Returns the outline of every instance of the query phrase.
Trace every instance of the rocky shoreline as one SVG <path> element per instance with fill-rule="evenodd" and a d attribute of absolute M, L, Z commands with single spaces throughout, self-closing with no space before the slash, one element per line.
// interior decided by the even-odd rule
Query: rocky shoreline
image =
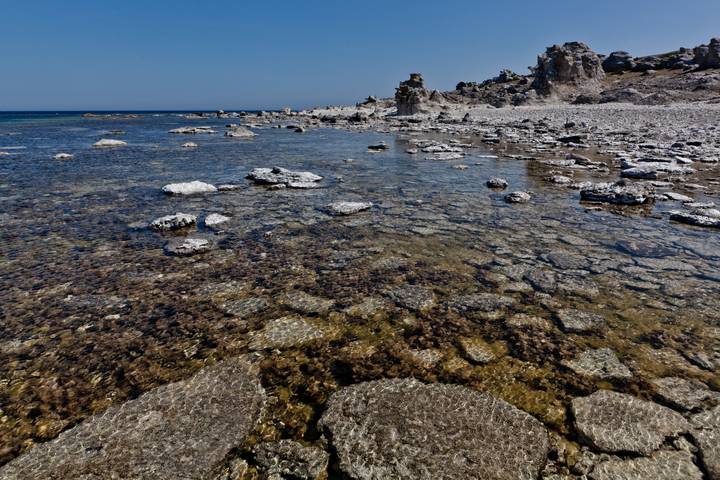
<path fill-rule="evenodd" d="M 301 206 L 329 188 L 341 189 L 345 179 L 287 166 L 259 165 L 245 172 L 247 184 L 192 180 L 157 185 L 155 200 L 170 211 L 132 228 L 162 239 L 167 257 L 153 258 L 152 293 L 158 296 L 184 282 L 179 294 L 163 301 L 165 312 L 192 305 L 184 330 L 200 329 L 206 313 L 211 318 L 205 358 L 198 356 L 200 342 L 182 346 L 179 357 L 193 364 L 194 376 L 155 388 L 91 416 L 48 442 L 38 444 L 0 468 L 0 479 L 69 478 L 305 479 L 468 478 L 507 480 L 720 479 L 720 340 L 717 293 L 719 251 L 716 237 L 672 238 L 672 248 L 662 244 L 643 220 L 651 216 L 657 229 L 673 224 L 704 235 L 720 228 L 720 210 L 714 205 L 720 191 L 720 41 L 652 57 L 634 58 L 621 51 L 602 58 L 578 41 L 546 49 L 531 77 L 505 71 L 485 83 L 461 82 L 453 92 L 429 91 L 419 73 L 400 83 L 394 98 L 297 112 L 195 114 L 188 120 L 233 118 L 225 129 L 226 141 L 253 142 L 274 127 L 300 137 L 323 128 L 395 134 L 404 161 L 429 162 L 469 175 L 484 161 L 519 162 L 552 192 L 583 205 L 585 220 L 548 211 L 542 194 L 519 189 L 517 180 L 488 176 L 480 185 L 502 201 L 490 204 L 463 203 L 463 192 L 442 198 L 450 212 L 417 199 L 359 198 L 357 186 L 315 209 Z M 130 308 L 119 298 L 100 294 L 61 296 L 70 309 L 93 308 L 104 315 L 74 331 L 78 335 L 116 321 Z M 577 231 L 582 222 L 614 223 L 612 214 L 636 223 L 642 240 L 613 239 L 613 256 L 598 247 L 605 244 Z M 251 206 L 240 200 L 230 209 L 207 208 L 207 197 L 244 193 L 255 188 L 266 196 Z M 243 211 L 275 201 L 281 204 L 240 236 L 236 229 Z M 220 128 L 193 125 L 170 129 L 168 136 L 213 136 Z M 102 139 L 94 150 L 133 148 L 132 142 Z M 386 143 L 371 143 L 366 153 L 380 160 L 393 149 Z M 180 147 L 202 153 L 202 140 Z M 482 234 L 491 227 L 502 234 L 487 240 Z M 439 233 L 457 237 L 457 242 L 433 238 Z M 6 352 L 24 347 L 4 342 Z M 211 281 L 197 279 L 212 270 Z M 146 281 L 132 271 L 132 281 Z"/>

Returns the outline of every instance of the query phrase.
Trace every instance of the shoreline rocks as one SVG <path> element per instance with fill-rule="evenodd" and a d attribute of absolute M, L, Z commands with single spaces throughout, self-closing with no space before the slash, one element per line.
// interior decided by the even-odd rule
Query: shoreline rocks
<path fill-rule="evenodd" d="M 159 231 L 168 231 L 186 228 L 195 224 L 197 220 L 197 216 L 178 212 L 172 215 L 163 216 L 152 221 L 149 226 L 151 229 Z"/>
<path fill-rule="evenodd" d="M 111 148 L 116 147 L 127 146 L 127 142 L 121 140 L 111 139 L 101 139 L 92 145 L 96 148 Z"/>
<path fill-rule="evenodd" d="M 217 192 L 217 188 L 213 185 L 196 180 L 195 181 L 178 183 L 169 184 L 162 187 L 163 193 L 170 195 L 190 195 L 206 193 L 213 193 Z"/>
<path fill-rule="evenodd" d="M 318 184 L 324 177 L 305 171 L 293 171 L 280 167 L 273 167 L 271 168 L 255 168 L 245 177 L 259 185 L 282 185 L 288 188 L 296 188 L 300 189 L 319 188 Z"/>

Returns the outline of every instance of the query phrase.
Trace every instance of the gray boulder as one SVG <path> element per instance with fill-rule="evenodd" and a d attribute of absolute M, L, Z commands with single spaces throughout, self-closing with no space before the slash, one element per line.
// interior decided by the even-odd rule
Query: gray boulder
<path fill-rule="evenodd" d="M 164 250 L 168 255 L 183 256 L 189 256 L 210 251 L 213 247 L 213 242 L 207 238 L 199 237 L 186 237 L 188 238 L 174 239 L 169 240 L 164 246 Z"/>
<path fill-rule="evenodd" d="M 632 57 L 628 52 L 622 51 L 616 51 L 611 53 L 602 63 L 602 67 L 605 72 L 611 73 L 624 71 L 628 71 L 634 69 L 636 65 Z"/>
<path fill-rule="evenodd" d="M 581 42 L 569 42 L 561 46 L 557 45 L 547 48 L 545 53 L 539 56 L 537 64 L 534 70 L 535 78 L 533 86 L 538 90 L 545 93 L 551 93 L 556 89 L 564 85 L 575 87 L 598 88 L 600 82 L 605 76 L 602 66 L 600 57 L 585 44 Z"/>
<path fill-rule="evenodd" d="M 601 183 L 593 184 L 580 190 L 581 200 L 591 201 L 621 205 L 638 205 L 654 201 L 654 188 L 650 184 L 630 183 L 623 180 L 613 183 Z"/>
<path fill-rule="evenodd" d="M 194 479 L 206 479 L 232 448 L 238 447 L 255 426 L 264 409 L 265 396 L 255 368 L 243 359 L 233 359 L 205 368 L 190 379 L 156 388 L 134 400 L 113 407 L 86 420 L 77 426 L 63 433 L 55 440 L 38 445 L 0 469 L 0 478 L 7 480 L 43 479 L 52 480 L 117 478 L 158 480 L 171 478 Z"/>
<path fill-rule="evenodd" d="M 177 230 L 188 227 L 195 224 L 197 220 L 197 216 L 178 212 L 178 213 L 161 217 L 154 220 L 150 223 L 150 228 L 154 230 L 161 231 Z"/>
<path fill-rule="evenodd" d="M 171 195 L 189 195 L 205 193 L 213 193 L 217 191 L 217 188 L 213 185 L 203 182 L 195 180 L 196 181 L 177 183 L 169 184 L 162 187 L 162 192 Z"/>
<path fill-rule="evenodd" d="M 688 431 L 690 426 L 686 419 L 672 410 L 652 402 L 644 401 L 630 395 L 604 390 L 600 390 L 587 397 L 575 398 L 571 406 L 577 431 L 583 441 L 598 450 L 606 452 L 630 452 L 648 456 L 661 446 L 667 437 L 673 437 Z"/>
<path fill-rule="evenodd" d="M 316 188 L 318 184 L 324 177 L 305 171 L 293 171 L 280 167 L 273 167 L 271 168 L 255 168 L 245 177 L 257 184 L 264 185 L 283 185 L 289 188 Z"/>
<path fill-rule="evenodd" d="M 703 45 L 699 46 L 694 49 L 694 57 L 693 61 L 701 68 L 705 69 L 712 68 L 720 68 L 720 38 L 712 38 L 708 45 Z"/>
<path fill-rule="evenodd" d="M 535 480 L 546 462 L 548 450 L 547 431 L 539 421 L 502 400 L 458 385 L 436 384 L 427 385 L 413 379 L 394 379 L 368 382 L 344 388 L 331 397 L 319 425 L 338 457 L 340 470 L 347 478 L 359 480 L 410 479 L 417 480 L 432 479 Z"/>

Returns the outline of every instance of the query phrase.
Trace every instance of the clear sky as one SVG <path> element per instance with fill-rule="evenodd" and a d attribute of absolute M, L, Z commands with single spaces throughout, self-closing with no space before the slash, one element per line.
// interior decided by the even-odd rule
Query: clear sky
<path fill-rule="evenodd" d="M 392 96 L 394 87 L 412 71 L 422 72 L 430 88 L 451 89 L 459 81 L 478 81 L 492 76 L 505 67 L 524 73 L 546 46 L 576 40 L 584 41 L 601 54 L 621 49 L 640 56 L 705 43 L 713 36 L 720 36 L 720 0 L 560 0 L 464 1 L 234 0 L 118 0 L 0 0 L 0 110 L 36 109 L 239 109 L 313 106 L 355 102 L 368 95 Z"/>

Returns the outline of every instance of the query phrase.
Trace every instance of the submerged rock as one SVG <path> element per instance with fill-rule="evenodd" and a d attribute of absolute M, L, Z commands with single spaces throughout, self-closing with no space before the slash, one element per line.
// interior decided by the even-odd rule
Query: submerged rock
<path fill-rule="evenodd" d="M 250 339 L 249 348 L 252 350 L 261 350 L 269 348 L 278 349 L 284 349 L 302 345 L 326 337 L 326 332 L 322 329 L 317 327 L 305 319 L 295 316 L 286 316 L 268 322 L 262 330 L 252 333 Z"/>
<path fill-rule="evenodd" d="M 245 177 L 257 184 L 264 185 L 283 185 L 289 188 L 317 188 L 317 182 L 321 181 L 324 177 L 309 172 L 297 171 L 293 171 L 280 167 L 275 167 L 271 168 L 255 168 Z"/>
<path fill-rule="evenodd" d="M 194 479 L 206 479 L 232 448 L 238 447 L 255 426 L 264 411 L 265 396 L 255 368 L 243 359 L 232 359 L 205 368 L 188 380 L 161 386 L 135 399 L 113 407 L 88 419 L 49 442 L 38 445 L 0 469 L 0 478 L 7 480 L 45 479 L 52 480 L 116 478 L 154 479 L 159 480 L 171 478 Z"/>
<path fill-rule="evenodd" d="M 264 475 L 271 479 L 276 479 L 322 480 L 326 478 L 326 473 L 329 460 L 329 454 L 320 448 L 302 445 L 301 443 L 291 440 L 282 440 L 275 442 L 258 444 L 253 449 L 255 462 Z"/>
<path fill-rule="evenodd" d="M 176 195 L 188 195 L 206 193 L 213 193 L 217 191 L 217 188 L 213 185 L 195 180 L 195 181 L 179 183 L 169 184 L 162 187 L 162 191 L 167 194 Z"/>
<path fill-rule="evenodd" d="M 644 401 L 630 395 L 604 390 L 600 390 L 587 397 L 576 398 L 571 403 L 576 427 L 581 438 L 591 446 L 605 452 L 631 452 L 647 456 L 660 447 L 667 437 L 673 437 L 688 431 L 690 426 L 683 416 L 667 408 L 652 402 Z"/>
<path fill-rule="evenodd" d="M 701 382 L 697 380 L 690 380 L 674 377 L 666 377 L 651 381 L 655 387 L 657 395 L 665 402 L 676 408 L 683 410 L 689 410 L 698 409 L 707 404 L 714 404 L 720 402 L 720 393 L 711 391 Z"/>
<path fill-rule="evenodd" d="M 600 348 L 602 349 L 589 350 L 582 353 L 574 359 L 563 362 L 568 368 L 582 375 L 586 375 L 595 379 L 608 380 L 628 379 L 633 377 L 631 371 L 623 364 L 618 359 L 614 351 L 608 348 Z"/>
<path fill-rule="evenodd" d="M 546 461 L 548 446 L 547 432 L 539 421 L 500 399 L 456 385 L 436 384 L 427 385 L 413 379 L 395 379 L 368 382 L 344 388 L 331 397 L 318 425 L 338 455 L 340 469 L 347 478 L 359 480 L 382 479 L 426 479 L 449 478 L 487 480 L 535 480 Z"/>
<path fill-rule="evenodd" d="M 435 296 L 431 289 L 425 287 L 413 285 L 406 285 L 393 288 L 387 291 L 386 295 L 398 305 L 407 309 L 417 311 L 422 311 L 431 308 L 435 303 Z"/>
<path fill-rule="evenodd" d="M 489 313 L 508 308 L 517 302 L 514 298 L 493 293 L 479 293 L 475 294 L 464 295 L 451 299 L 447 304 L 449 309 L 461 312 L 474 311 Z"/>
<path fill-rule="evenodd" d="M 359 202 L 342 201 L 338 202 L 334 202 L 327 207 L 329 211 L 335 214 L 342 215 L 351 215 L 362 211 L 367 210 L 373 207 L 373 203 L 369 202 Z"/>
<path fill-rule="evenodd" d="M 211 250 L 213 245 L 212 245 L 211 241 L 205 238 L 193 237 L 186 238 L 169 240 L 164 247 L 165 252 L 171 255 L 182 256 L 188 256 L 207 252 Z"/>
<path fill-rule="evenodd" d="M 208 126 L 196 126 L 194 127 L 182 127 L 170 130 L 169 133 L 176 134 L 213 134 L 217 132 Z"/>
<path fill-rule="evenodd" d="M 648 458 L 612 459 L 596 465 L 589 475 L 589 480 L 703 480 L 703 475 L 699 468 L 695 465 L 693 455 L 686 451 L 658 451 Z"/>
<path fill-rule="evenodd" d="M 291 309 L 300 313 L 309 314 L 323 314 L 328 312 L 334 305 L 334 301 L 332 300 L 314 296 L 299 290 L 294 290 L 280 296 L 279 299 L 280 303 Z"/>
<path fill-rule="evenodd" d="M 720 480 L 720 405 L 713 409 L 693 416 L 691 420 L 694 427 L 691 434 L 699 450 L 699 456 L 708 474 L 708 480 Z"/>
<path fill-rule="evenodd" d="M 622 180 L 615 183 L 599 183 L 583 189 L 580 192 L 582 200 L 616 204 L 621 205 L 639 205 L 653 201 L 654 197 L 654 188 L 649 184 L 628 183 Z"/>
<path fill-rule="evenodd" d="M 107 148 L 125 146 L 127 145 L 127 142 L 119 140 L 113 139 L 102 139 L 92 145 L 97 148 Z"/>
<path fill-rule="evenodd" d="M 164 216 L 156 219 L 150 223 L 150 228 L 155 230 L 162 231 L 176 230 L 188 227 L 195 224 L 197 220 L 197 216 L 178 212 L 177 214 Z"/>
<path fill-rule="evenodd" d="M 558 311 L 557 316 L 563 331 L 570 333 L 581 333 L 590 332 L 602 329 L 606 326 L 607 322 L 603 316 L 594 313 L 571 309 L 565 309 Z"/>
<path fill-rule="evenodd" d="M 482 341 L 481 339 L 469 338 L 464 338 L 460 340 L 461 347 L 467 358 L 473 362 L 479 364 L 483 364 L 488 363 L 495 359 L 496 355 L 486 342 Z"/>

